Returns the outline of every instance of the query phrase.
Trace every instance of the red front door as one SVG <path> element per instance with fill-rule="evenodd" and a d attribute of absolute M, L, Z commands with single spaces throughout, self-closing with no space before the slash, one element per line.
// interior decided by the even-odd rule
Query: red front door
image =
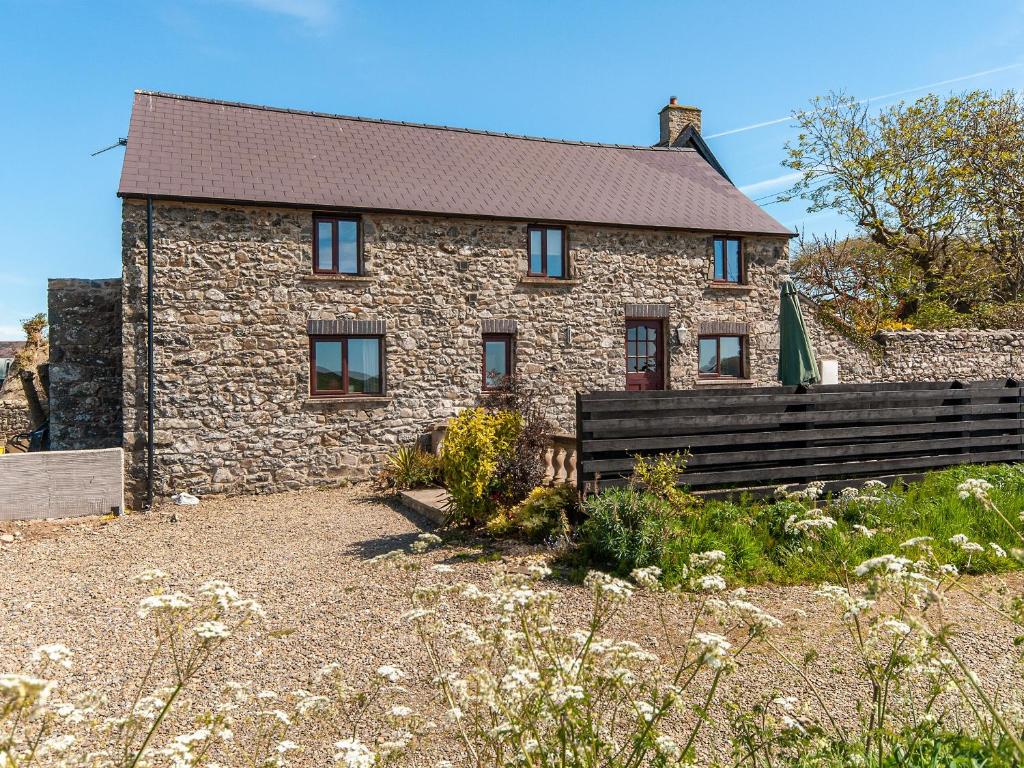
<path fill-rule="evenodd" d="M 627 391 L 658 390 L 664 389 L 664 363 L 662 331 L 662 322 L 654 320 L 628 320 L 626 324 L 626 387 Z"/>

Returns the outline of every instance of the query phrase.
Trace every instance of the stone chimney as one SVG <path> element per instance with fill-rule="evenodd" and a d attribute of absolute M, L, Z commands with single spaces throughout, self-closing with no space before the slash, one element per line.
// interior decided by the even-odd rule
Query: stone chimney
<path fill-rule="evenodd" d="M 680 134 L 688 125 L 692 125 L 698 134 L 701 129 L 701 110 L 696 107 L 677 104 L 677 97 L 672 96 L 667 105 L 659 112 L 660 124 L 660 139 L 659 144 L 672 146 Z"/>

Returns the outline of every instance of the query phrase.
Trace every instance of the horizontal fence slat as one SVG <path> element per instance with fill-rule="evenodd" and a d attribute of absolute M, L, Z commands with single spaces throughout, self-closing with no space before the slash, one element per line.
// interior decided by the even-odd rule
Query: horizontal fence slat
<path fill-rule="evenodd" d="M 887 392 L 881 398 L 880 393 L 860 392 L 765 395 L 757 394 L 720 396 L 716 394 L 701 398 L 663 398 L 655 400 L 624 400 L 610 399 L 583 404 L 584 416 L 626 409 L 632 412 L 689 410 L 702 411 L 715 408 L 739 408 L 748 409 L 755 406 L 771 407 L 781 410 L 786 406 L 815 405 L 817 409 L 839 406 L 848 407 L 862 403 L 873 403 L 879 405 L 886 403 L 896 404 L 926 402 L 942 403 L 951 400 L 976 400 L 984 397 L 1001 398 L 1018 396 L 1018 388 L 987 388 L 981 389 L 954 389 L 919 391 L 906 390 Z"/>
<path fill-rule="evenodd" d="M 742 484 L 789 483 L 883 475 L 977 462 L 1021 461 L 1024 441 L 1024 388 L 1014 379 L 974 381 L 903 382 L 796 387 L 723 388 L 649 392 L 605 392 L 577 394 L 578 483 L 583 487 L 597 479 L 602 487 L 623 484 L 631 471 L 635 454 L 687 450 L 692 454 L 681 482 L 697 489 Z"/>
<path fill-rule="evenodd" d="M 992 403 L 990 404 L 868 409 L 829 411 L 810 411 L 775 413 L 745 413 L 649 418 L 584 419 L 582 423 L 583 431 L 592 435 L 669 434 L 687 431 L 697 432 L 710 427 L 742 426 L 747 427 L 775 427 L 789 425 L 861 422 L 873 421 L 890 422 L 908 422 L 947 417 L 1019 413 L 1021 407 L 1016 403 Z"/>
<path fill-rule="evenodd" d="M 996 435 L 964 439 L 959 437 L 934 440 L 916 440 L 792 448 L 765 450 L 709 453 L 692 455 L 687 462 L 687 469 L 719 465 L 754 464 L 768 464 L 812 458 L 831 459 L 854 456 L 873 456 L 903 453 L 918 453 L 979 448 L 990 446 L 1020 445 L 1020 438 L 1015 435 Z M 582 470 L 588 473 L 630 471 L 635 463 L 634 457 L 585 461 Z"/>
<path fill-rule="evenodd" d="M 945 433 L 1024 429 L 1024 421 L 1014 418 L 964 422 L 932 422 L 916 424 L 878 425 L 822 429 L 761 431 L 756 432 L 684 435 L 660 437 L 631 437 L 604 439 L 583 439 L 582 451 L 588 455 L 613 451 L 671 451 L 706 446 L 734 445 L 738 446 L 822 440 L 845 440 L 879 438 L 901 435 L 940 434 Z"/>

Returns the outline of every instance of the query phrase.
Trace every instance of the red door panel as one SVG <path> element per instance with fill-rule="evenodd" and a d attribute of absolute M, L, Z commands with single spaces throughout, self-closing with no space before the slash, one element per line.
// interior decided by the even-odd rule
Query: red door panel
<path fill-rule="evenodd" d="M 627 391 L 659 390 L 664 389 L 664 364 L 662 322 L 653 320 L 629 320 L 626 324 L 626 387 Z"/>

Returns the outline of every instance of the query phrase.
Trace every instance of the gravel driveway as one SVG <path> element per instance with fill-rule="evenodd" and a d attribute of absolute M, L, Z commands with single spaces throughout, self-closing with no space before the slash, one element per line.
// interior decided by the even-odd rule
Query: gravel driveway
<path fill-rule="evenodd" d="M 0 544 L 0 672 L 20 668 L 34 647 L 45 642 L 63 642 L 78 652 L 79 671 L 97 686 L 114 693 L 137 667 L 149 643 L 134 615 L 141 588 L 130 578 L 149 566 L 169 571 L 173 587 L 189 591 L 209 578 L 221 578 L 262 602 L 274 624 L 295 629 L 268 654 L 245 645 L 216 672 L 282 689 L 306 686 L 312 673 L 326 662 L 341 659 L 354 675 L 368 674 L 388 661 L 410 670 L 423 669 L 422 653 L 398 615 L 407 607 L 406 592 L 412 577 L 367 564 L 369 557 L 410 543 L 430 524 L 357 488 L 334 490 L 312 490 L 260 497 L 206 499 L 199 508 L 160 506 L 151 513 L 100 522 L 24 525 L 16 542 Z M 752 589 L 750 597 L 787 623 L 779 640 L 797 660 L 812 648 L 820 656 L 810 669 L 834 697 L 830 710 L 851 717 L 857 683 L 849 674 L 851 651 L 844 629 L 832 609 L 813 596 L 813 587 Z M 987 685 L 1005 685 L 1011 669 L 1012 626 L 986 618 L 957 640 Z M 724 693 L 748 700 L 765 691 L 799 692 L 798 678 L 769 655 L 754 656 L 728 681 Z M 615 633 L 644 643 L 657 634 L 648 598 L 637 596 L 617 622 Z M 450 562 L 456 569 L 452 579 L 486 583 L 497 565 L 482 558 L 454 558 L 454 546 L 434 550 L 427 559 Z M 581 588 L 557 583 L 568 616 L 582 617 L 589 601 Z M 1019 573 L 1005 579 L 975 579 L 974 590 L 992 592 L 1008 582 L 1018 594 L 1024 583 Z M 962 597 L 947 607 L 950 619 L 977 622 L 978 611 Z M 719 749 L 724 742 L 721 732 L 707 731 L 706 749 Z M 510 549 L 506 560 L 523 553 Z"/>

